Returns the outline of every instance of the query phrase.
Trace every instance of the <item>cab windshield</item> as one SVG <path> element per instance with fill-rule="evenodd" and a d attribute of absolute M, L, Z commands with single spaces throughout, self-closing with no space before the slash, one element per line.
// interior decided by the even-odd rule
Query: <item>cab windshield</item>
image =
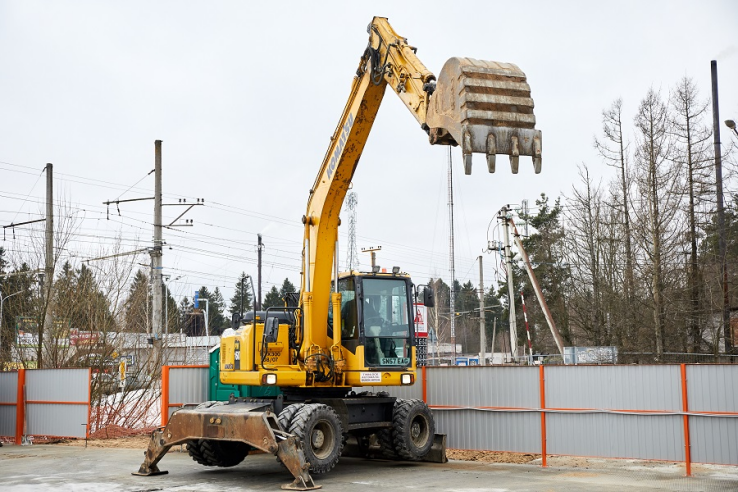
<path fill-rule="evenodd" d="M 407 286 L 406 281 L 402 279 L 386 278 L 364 278 L 362 282 L 361 311 L 363 331 L 365 338 L 365 365 L 370 366 L 406 366 L 410 365 L 411 350 L 410 338 L 411 320 L 409 313 Z"/>

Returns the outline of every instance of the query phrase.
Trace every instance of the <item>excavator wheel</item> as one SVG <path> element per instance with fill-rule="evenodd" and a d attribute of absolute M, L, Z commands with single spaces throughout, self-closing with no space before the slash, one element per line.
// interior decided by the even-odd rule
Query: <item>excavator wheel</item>
<path fill-rule="evenodd" d="M 241 463 L 245 458 L 251 448 L 248 444 L 242 442 L 200 439 L 188 441 L 186 447 L 189 454 L 197 463 L 206 466 L 231 467 Z"/>
<path fill-rule="evenodd" d="M 380 451 L 383 457 L 387 459 L 393 460 L 397 460 L 399 456 L 398 455 L 395 450 L 395 446 L 393 440 L 392 431 L 389 429 L 383 429 L 377 432 L 377 439 L 379 443 L 380 447 Z"/>
<path fill-rule="evenodd" d="M 392 434 L 395 452 L 403 459 L 416 461 L 421 459 L 427 455 L 433 444 L 435 432 L 435 427 L 433 418 L 429 408 L 421 399 L 397 399 L 393 411 L 393 423 Z"/>
<path fill-rule="evenodd" d="M 298 404 L 293 404 L 286 407 L 279 413 L 278 418 L 280 424 L 285 431 L 288 431 L 295 415 L 305 404 L 303 403 L 296 403 Z"/>
<path fill-rule="evenodd" d="M 306 461 L 310 463 L 309 471 L 314 474 L 322 474 L 331 470 L 339 460 L 343 449 L 342 428 L 339 417 L 332 408 L 324 404 L 306 404 L 295 413 L 288 432 L 295 435 L 301 440 Z"/>
<path fill-rule="evenodd" d="M 306 405 L 303 403 L 296 403 L 298 404 L 293 404 L 286 407 L 280 412 L 278 416 L 278 420 L 281 426 L 285 431 L 289 431 L 292 421 L 295 415 L 301 408 Z M 278 456 L 277 461 L 284 466 L 284 464 Z"/>

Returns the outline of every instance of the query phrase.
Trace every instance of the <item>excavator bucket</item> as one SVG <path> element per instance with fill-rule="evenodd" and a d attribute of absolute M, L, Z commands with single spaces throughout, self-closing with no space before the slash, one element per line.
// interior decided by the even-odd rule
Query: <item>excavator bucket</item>
<path fill-rule="evenodd" d="M 242 442 L 254 448 L 276 455 L 294 477 L 295 481 L 280 488 L 287 490 L 312 490 L 322 488 L 314 483 L 308 472 L 310 464 L 306 461 L 301 442 L 297 437 L 284 431 L 280 425 L 277 417 L 271 410 L 271 405 L 262 403 L 234 401 L 236 402 L 209 402 L 193 409 L 186 408 L 173 413 L 166 427 L 155 430 L 152 434 L 144 461 L 135 475 L 147 476 L 167 474 L 158 468 L 158 463 L 172 446 L 202 439 L 217 441 Z"/>
<path fill-rule="evenodd" d="M 435 90 L 431 97 L 426 119 L 432 144 L 461 145 L 464 162 L 465 174 L 471 174 L 473 152 L 486 154 L 489 172 L 494 172 L 497 153 L 509 155 L 513 174 L 517 173 L 519 156 L 532 156 L 535 173 L 541 173 L 541 131 L 535 129 L 534 105 L 525 74 L 514 64 L 455 57 L 448 60 L 439 74 Z"/>

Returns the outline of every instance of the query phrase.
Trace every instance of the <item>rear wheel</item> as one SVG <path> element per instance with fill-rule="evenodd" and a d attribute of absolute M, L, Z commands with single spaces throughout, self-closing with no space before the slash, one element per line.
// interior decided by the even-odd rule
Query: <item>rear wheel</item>
<path fill-rule="evenodd" d="M 232 467 L 242 462 L 248 454 L 250 447 L 248 444 L 236 441 L 223 441 L 215 440 L 199 439 L 187 441 L 187 450 L 190 456 L 198 463 L 205 466 Z"/>
<path fill-rule="evenodd" d="M 288 432 L 299 437 L 301 441 L 306 460 L 310 463 L 310 472 L 316 474 L 322 474 L 331 470 L 339 460 L 343 448 L 342 429 L 339 417 L 332 408 L 324 404 L 306 404 L 295 413 Z"/>
<path fill-rule="evenodd" d="M 435 431 L 434 421 L 429 408 L 422 400 L 414 399 L 406 400 L 398 399 L 395 404 L 393 414 L 393 426 L 392 433 L 394 450 L 401 458 L 409 460 L 419 460 L 426 456 L 432 447 Z"/>

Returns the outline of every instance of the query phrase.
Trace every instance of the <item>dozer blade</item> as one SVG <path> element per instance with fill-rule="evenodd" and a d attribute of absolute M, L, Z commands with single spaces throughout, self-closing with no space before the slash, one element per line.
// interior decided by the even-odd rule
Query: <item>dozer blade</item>
<path fill-rule="evenodd" d="M 517 173 L 519 156 L 532 156 L 535 173 L 541 173 L 541 131 L 535 129 L 534 105 L 524 73 L 514 64 L 454 57 L 448 60 L 440 72 L 426 117 L 431 144 L 461 145 L 465 172 L 471 174 L 472 153 L 486 153 L 489 172 L 495 172 L 496 154 L 509 155 L 513 174 Z"/>
<path fill-rule="evenodd" d="M 276 415 L 271 410 L 271 406 L 263 403 L 231 402 L 232 403 L 179 410 L 172 415 L 167 426 L 154 431 L 145 454 L 145 460 L 134 475 L 150 476 L 168 473 L 158 469 L 158 463 L 172 446 L 199 439 L 233 441 L 243 442 L 253 447 L 277 456 L 295 478 L 293 482 L 281 487 L 288 490 L 314 490 L 322 487 L 315 484 L 308 472 L 309 464 L 306 460 L 299 439 L 281 428 Z"/>

